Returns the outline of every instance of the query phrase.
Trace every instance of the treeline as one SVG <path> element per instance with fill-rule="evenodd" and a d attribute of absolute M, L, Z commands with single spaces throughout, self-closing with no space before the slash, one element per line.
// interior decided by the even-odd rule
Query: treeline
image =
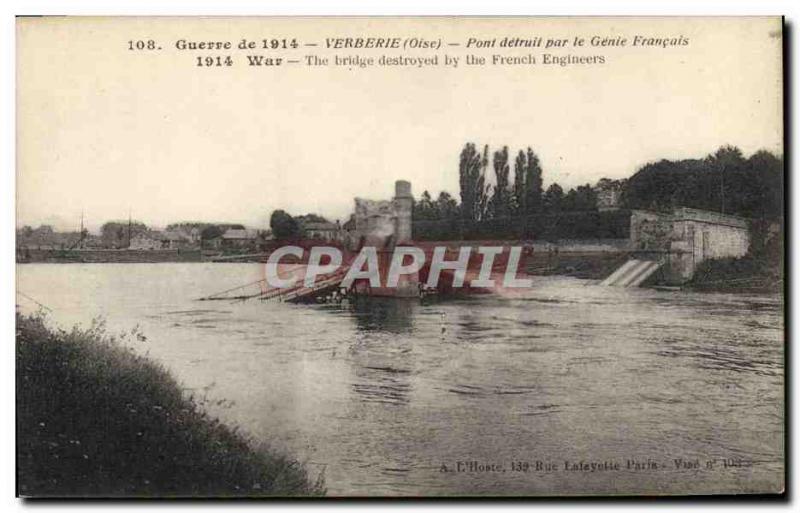
<path fill-rule="evenodd" d="M 110 221 L 103 224 L 100 230 L 100 238 L 102 246 L 108 248 L 123 248 L 129 246 L 130 240 L 141 234 L 146 234 L 154 230 L 138 220 L 131 221 Z M 195 229 L 199 230 L 200 241 L 209 241 L 222 235 L 227 229 L 245 229 L 243 225 L 236 223 L 215 223 L 205 222 L 186 221 L 170 224 L 165 228 L 164 232 L 175 232 L 188 235 Z"/>
<path fill-rule="evenodd" d="M 312 213 L 302 215 L 294 216 L 281 209 L 277 209 L 272 212 L 270 218 L 270 228 L 275 239 L 280 240 L 290 240 L 302 237 L 306 226 L 313 223 L 330 223 L 327 219 L 319 215 Z"/>
<path fill-rule="evenodd" d="M 779 220 L 783 215 L 783 158 L 764 150 L 756 152 L 748 158 L 744 157 L 740 149 L 730 146 L 725 146 L 702 159 L 691 159 L 676 161 L 664 160 L 644 165 L 626 182 L 622 192 L 622 205 L 627 208 L 640 208 L 657 210 L 682 206 L 722 212 L 752 219 Z"/>
<path fill-rule="evenodd" d="M 443 190 L 435 199 L 425 190 L 414 206 L 414 237 L 421 239 L 496 238 L 525 238 L 540 235 L 552 238 L 603 237 L 625 237 L 627 228 L 619 223 L 615 216 L 600 215 L 597 211 L 597 195 L 590 183 L 566 191 L 557 183 L 552 183 L 547 189 L 543 189 L 543 172 L 540 159 L 532 149 L 519 150 L 513 160 L 513 177 L 510 150 L 506 145 L 491 154 L 487 145 L 480 152 L 475 144 L 467 143 L 461 152 L 459 159 L 460 202 Z M 490 164 L 494 179 L 494 185 L 487 182 Z M 574 215 L 578 212 L 591 212 L 591 216 Z"/>
<path fill-rule="evenodd" d="M 480 152 L 474 143 L 467 143 L 461 152 L 459 159 L 460 202 L 443 190 L 435 199 L 425 190 L 414 206 L 414 232 L 417 239 L 504 238 L 534 238 L 548 240 L 576 238 L 624 238 L 629 236 L 628 209 L 664 210 L 684 206 L 733 214 L 753 219 L 774 220 L 781 218 L 783 210 L 783 159 L 763 150 L 746 159 L 738 148 L 725 146 L 704 158 L 678 161 L 663 160 L 642 166 L 629 179 L 617 180 L 602 178 L 594 186 L 588 183 L 566 191 L 556 182 L 543 190 L 543 170 L 539 158 L 531 148 L 519 151 L 514 159 L 512 180 L 509 148 L 505 146 L 491 154 L 487 145 Z M 598 194 L 602 191 L 612 192 L 619 198 L 616 205 L 621 211 L 598 212 Z M 494 184 L 487 183 L 490 171 L 494 177 Z"/>
<path fill-rule="evenodd" d="M 511 167 L 508 146 L 492 153 L 491 163 L 495 184 L 487 184 L 487 170 L 490 162 L 488 145 L 480 153 L 474 143 L 467 143 L 460 154 L 459 167 L 460 203 L 447 192 L 441 192 L 435 201 L 427 190 L 423 192 L 419 201 L 415 203 L 414 221 L 440 221 L 458 218 L 467 223 L 479 223 L 483 221 L 535 214 L 568 211 L 597 210 L 597 195 L 589 183 L 566 191 L 557 183 L 551 184 L 547 189 L 543 190 L 543 173 L 539 158 L 531 148 L 519 151 L 514 159 L 513 182 L 510 175 Z"/>

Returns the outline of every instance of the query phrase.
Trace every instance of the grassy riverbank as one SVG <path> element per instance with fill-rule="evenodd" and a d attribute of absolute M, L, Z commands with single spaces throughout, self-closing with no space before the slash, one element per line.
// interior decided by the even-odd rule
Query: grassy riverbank
<path fill-rule="evenodd" d="M 755 292 L 778 293 L 783 289 L 783 274 L 779 264 L 769 263 L 748 255 L 741 258 L 727 258 L 703 261 L 697 268 L 691 281 L 686 284 L 686 288 L 701 291 L 728 292 Z"/>
<path fill-rule="evenodd" d="M 17 315 L 17 437 L 18 493 L 23 496 L 45 497 L 52 496 L 170 496 L 306 496 L 323 494 L 321 483 L 310 478 L 303 466 L 258 444 L 206 414 L 193 399 L 187 398 L 176 381 L 165 368 L 121 345 L 98 328 L 57 331 L 48 328 L 41 317 Z"/>

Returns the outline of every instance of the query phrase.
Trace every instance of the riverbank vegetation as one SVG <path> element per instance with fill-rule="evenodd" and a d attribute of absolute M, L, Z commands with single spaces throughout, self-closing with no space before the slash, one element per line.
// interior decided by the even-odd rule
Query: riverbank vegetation
<path fill-rule="evenodd" d="M 783 288 L 782 274 L 778 271 L 776 266 L 768 265 L 749 255 L 741 258 L 728 258 L 708 260 L 699 264 L 691 280 L 686 284 L 686 288 L 705 291 L 736 292 L 780 292 Z"/>
<path fill-rule="evenodd" d="M 275 452 L 209 416 L 192 397 L 187 397 L 175 380 L 164 367 L 136 353 L 105 333 L 101 325 L 67 331 L 49 329 L 41 315 L 18 316 L 16 333 L 17 395 L 17 443 L 18 493 L 23 496 L 44 497 L 60 496 L 159 497 L 315 496 L 323 493 L 321 480 L 312 479 L 301 464 Z"/>

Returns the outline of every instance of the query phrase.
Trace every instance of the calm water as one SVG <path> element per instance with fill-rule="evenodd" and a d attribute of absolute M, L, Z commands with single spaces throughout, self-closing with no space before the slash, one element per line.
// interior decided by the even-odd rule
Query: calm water
<path fill-rule="evenodd" d="M 535 279 L 535 288 L 516 298 L 485 297 L 424 305 L 414 302 L 306 306 L 266 302 L 196 302 L 195 298 L 260 278 L 257 264 L 31 264 L 18 266 L 18 289 L 50 307 L 52 321 L 65 327 L 103 316 L 111 332 L 129 331 L 137 325 L 148 340 L 129 339 L 132 346 L 167 365 L 184 385 L 206 399 L 210 412 L 306 462 L 312 472 L 324 472 L 330 495 L 540 494 L 609 492 L 694 493 L 780 490 L 783 470 L 783 318 L 780 297 L 603 288 L 586 281 L 560 277 Z M 619 464 L 619 469 L 586 471 L 564 469 L 579 462 Z M 555 467 L 515 471 L 514 461 Z M 496 467 L 494 472 L 478 471 L 458 461 Z M 36 309 L 28 299 L 17 297 L 23 309 Z M 637 460 L 643 467 L 628 469 L 628 460 Z M 676 458 L 691 464 L 676 468 Z"/>

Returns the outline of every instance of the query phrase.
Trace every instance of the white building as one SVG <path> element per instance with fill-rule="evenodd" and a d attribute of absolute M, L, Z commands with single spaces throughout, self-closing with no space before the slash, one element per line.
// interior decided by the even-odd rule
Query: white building
<path fill-rule="evenodd" d="M 667 255 L 668 264 L 666 272 L 670 280 L 678 282 L 690 279 L 701 262 L 712 259 L 743 257 L 748 253 L 750 242 L 748 221 L 743 218 L 711 211 L 682 207 L 668 213 L 637 210 L 633 211 L 631 217 L 631 247 L 635 251 Z"/>

